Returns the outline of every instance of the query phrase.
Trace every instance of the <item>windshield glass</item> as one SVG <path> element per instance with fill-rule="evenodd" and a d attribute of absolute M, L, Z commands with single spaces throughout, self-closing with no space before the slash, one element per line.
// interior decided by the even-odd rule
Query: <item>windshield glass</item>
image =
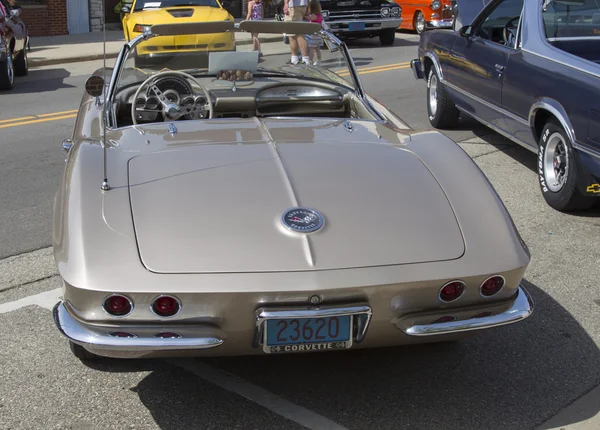
<path fill-rule="evenodd" d="M 587 37 L 600 36 L 600 0 L 548 0 L 544 5 L 542 13 L 546 31 L 546 37 L 550 39 L 558 38 Z"/>
<path fill-rule="evenodd" d="M 167 70 L 185 72 L 197 79 L 201 85 L 210 89 L 223 88 L 231 88 L 234 80 L 238 88 L 262 86 L 266 83 L 285 80 L 291 83 L 302 81 L 302 83 L 319 82 L 344 86 L 354 92 L 355 87 L 345 58 L 340 50 L 331 53 L 324 43 L 322 35 L 315 34 L 301 36 L 310 39 L 308 43 L 312 48 L 312 62 L 306 63 L 290 64 L 292 54 L 290 48 L 288 36 L 283 33 L 270 33 L 258 34 L 262 40 L 260 52 L 253 49 L 251 33 L 239 30 L 205 34 L 201 33 L 163 36 L 156 36 L 137 44 L 127 57 L 116 85 L 116 92 L 137 87 L 151 76 Z M 197 23 L 201 26 L 216 23 Z"/>
<path fill-rule="evenodd" d="M 167 0 L 157 1 L 141 0 L 137 0 L 133 10 L 134 12 L 151 9 L 172 7 L 185 6 L 197 6 L 220 7 L 216 0 Z"/>

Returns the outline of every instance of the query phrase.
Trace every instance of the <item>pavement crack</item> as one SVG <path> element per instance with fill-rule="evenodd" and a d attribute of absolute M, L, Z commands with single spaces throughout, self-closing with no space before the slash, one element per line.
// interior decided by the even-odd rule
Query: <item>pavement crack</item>
<path fill-rule="evenodd" d="M 494 150 L 485 153 L 472 156 L 471 157 L 472 159 L 476 159 L 481 157 L 499 152 L 507 153 L 505 152 L 513 148 L 512 146 L 509 146 L 505 148 L 495 148 Z"/>
<path fill-rule="evenodd" d="M 3 293 L 15 289 L 29 285 L 42 281 L 51 279 L 56 277 L 59 275 L 54 274 L 52 275 L 46 276 L 41 278 L 14 285 L 1 289 L 0 288 L 0 293 Z"/>

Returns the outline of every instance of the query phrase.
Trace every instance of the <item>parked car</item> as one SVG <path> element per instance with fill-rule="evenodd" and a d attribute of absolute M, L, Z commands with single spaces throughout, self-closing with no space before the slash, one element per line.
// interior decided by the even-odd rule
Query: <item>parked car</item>
<path fill-rule="evenodd" d="M 583 210 L 592 207 L 600 193 L 600 14 L 600 5 L 593 0 L 495 0 L 483 7 L 482 0 L 457 0 L 456 31 L 438 30 L 428 31 L 421 36 L 417 58 L 411 62 L 416 79 L 427 79 L 427 109 L 431 124 L 439 129 L 456 126 L 460 113 L 467 114 L 518 144 L 536 153 L 538 157 L 538 179 L 542 194 L 549 205 L 559 211 Z"/>
<path fill-rule="evenodd" d="M 144 0 L 124 0 L 121 8 L 123 28 L 126 40 L 130 41 L 142 34 L 154 24 L 205 22 L 234 21 L 233 16 L 224 8 L 229 7 L 229 1 L 211 0 L 165 0 L 158 2 L 151 2 Z M 223 33 L 215 37 L 209 34 L 201 35 L 188 34 L 190 35 L 164 36 L 153 39 L 152 43 L 144 44 L 143 48 L 138 46 L 136 60 L 141 68 L 149 62 L 162 63 L 166 57 L 182 53 L 191 56 L 209 51 L 232 51 L 235 47 L 235 42 L 233 34 Z"/>
<path fill-rule="evenodd" d="M 418 35 L 427 29 L 440 28 L 452 28 L 453 22 L 453 8 L 451 0 L 435 0 L 428 2 L 416 2 L 412 0 L 394 0 L 402 9 L 402 16 L 403 20 L 400 29 L 414 30 Z"/>
<path fill-rule="evenodd" d="M 56 326 L 69 341 L 74 354 L 84 361 L 102 356 L 127 358 L 190 355 L 211 356 L 331 351 L 451 340 L 528 318 L 534 303 L 520 283 L 531 257 L 503 203 L 475 162 L 454 142 L 439 132 L 412 130 L 390 110 L 365 93 L 347 45 L 315 23 L 274 20 L 156 25 L 124 46 L 112 69 L 100 69 L 89 78 L 71 139 L 62 143 L 67 152 L 65 168 L 54 203 L 53 248 L 58 272 L 64 283 L 64 297 L 53 309 Z M 281 40 L 261 57 L 247 45 L 226 54 L 210 52 L 208 68 L 174 68 L 171 58 L 155 68 L 135 68 L 135 48 L 164 35 L 228 33 L 319 34 L 326 40 L 319 65 L 289 64 L 289 47 Z"/>
<path fill-rule="evenodd" d="M 322 14 L 325 24 L 332 33 L 342 40 L 379 37 L 381 45 L 387 46 L 394 44 L 396 31 L 402 23 L 402 8 L 391 0 L 371 0 L 367 1 L 353 0 L 340 1 L 336 0 L 321 0 Z M 278 10 L 276 17 L 279 21 L 283 21 L 283 1 L 277 6 Z"/>
<path fill-rule="evenodd" d="M 15 76 L 24 76 L 28 74 L 27 48 L 29 41 L 28 31 L 26 26 L 20 18 L 21 12 L 21 8 L 11 8 L 9 4 L 3 0 L 0 0 L 0 90 L 12 90 L 14 87 L 14 82 Z"/>

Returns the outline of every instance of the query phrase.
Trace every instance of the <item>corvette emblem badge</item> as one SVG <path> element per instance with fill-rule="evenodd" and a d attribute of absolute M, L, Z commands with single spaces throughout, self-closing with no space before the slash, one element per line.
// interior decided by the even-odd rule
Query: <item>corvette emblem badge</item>
<path fill-rule="evenodd" d="M 314 210 L 300 207 L 290 209 L 285 212 L 282 217 L 282 222 L 285 227 L 292 231 L 304 233 L 310 233 L 318 230 L 323 226 L 324 220 L 321 214 Z"/>

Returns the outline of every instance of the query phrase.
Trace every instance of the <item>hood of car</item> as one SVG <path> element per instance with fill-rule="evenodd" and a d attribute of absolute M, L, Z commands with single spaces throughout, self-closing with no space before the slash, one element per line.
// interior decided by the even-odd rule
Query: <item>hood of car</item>
<path fill-rule="evenodd" d="M 179 6 L 177 7 L 168 7 L 157 9 L 151 9 L 134 12 L 133 16 L 136 24 L 146 25 L 172 23 L 201 22 L 220 21 L 228 19 L 229 13 L 226 9 L 208 6 Z"/>
<path fill-rule="evenodd" d="M 128 163 L 130 197 L 133 220 L 141 260 L 148 270 L 159 273 L 257 272 L 322 270 L 405 264 L 461 258 L 465 250 L 462 234 L 453 210 L 440 184 L 419 158 L 400 144 L 398 134 L 380 124 L 368 121 L 352 121 L 352 130 L 342 121 L 281 120 L 231 121 L 201 132 L 184 123 L 177 123 L 178 133 L 168 134 L 166 124 L 144 128 L 144 137 L 136 130 L 127 137 L 142 139 L 149 145 L 167 141 L 168 148 L 135 156 Z"/>

